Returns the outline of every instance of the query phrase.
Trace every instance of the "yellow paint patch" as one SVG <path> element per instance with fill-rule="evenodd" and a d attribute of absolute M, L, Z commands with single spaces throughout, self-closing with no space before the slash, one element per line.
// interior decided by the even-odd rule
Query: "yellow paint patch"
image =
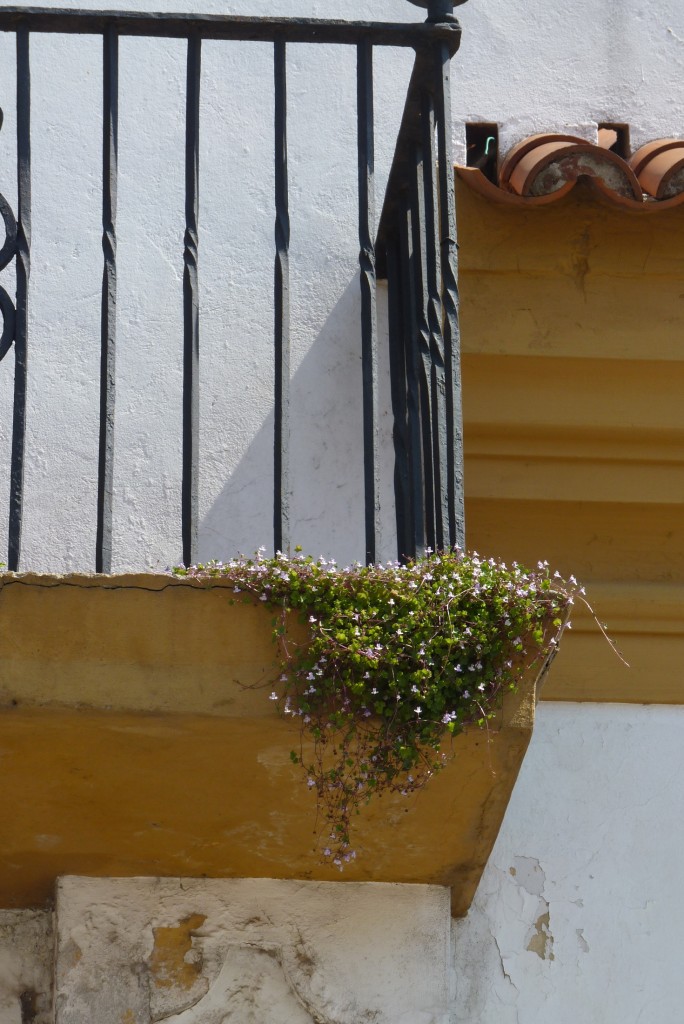
<path fill-rule="evenodd" d="M 201 975 L 202 961 L 190 962 L 185 958 L 191 950 L 193 933 L 205 922 L 206 916 L 199 914 L 193 914 L 182 920 L 178 925 L 170 927 L 161 927 L 153 929 L 154 939 L 154 946 L 150 962 L 151 973 L 155 984 L 158 988 L 170 988 L 174 987 L 191 989 Z"/>
<path fill-rule="evenodd" d="M 527 951 L 533 952 L 542 959 L 554 960 L 553 946 L 554 940 L 550 930 L 550 915 L 548 911 L 541 915 L 535 923 L 534 932 L 527 946 Z"/>
<path fill-rule="evenodd" d="M 122 1024 L 136 1024 L 134 1012 L 129 1009 L 124 1014 L 122 1018 Z"/>

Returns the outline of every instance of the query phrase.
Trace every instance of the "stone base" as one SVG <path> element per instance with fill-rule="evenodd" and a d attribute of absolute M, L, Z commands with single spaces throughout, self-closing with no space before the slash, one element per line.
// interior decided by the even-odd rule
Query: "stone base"
<path fill-rule="evenodd" d="M 0 910 L 0 1024 L 49 1024 L 53 1021 L 52 1004 L 53 949 L 53 916 L 51 912 L 30 910 Z"/>
<path fill-rule="evenodd" d="M 4 1024 L 149 1024 L 405 1024 L 447 1024 L 450 890 L 434 886 L 369 883 L 329 883 L 250 879 L 221 880 L 136 878 L 108 879 L 65 877 L 58 881 L 55 919 L 54 1018 L 51 1014 L 51 954 L 50 915 L 24 911 L 7 913 L 6 943 L 0 944 L 0 964 L 9 966 L 0 976 L 0 1021 Z"/>

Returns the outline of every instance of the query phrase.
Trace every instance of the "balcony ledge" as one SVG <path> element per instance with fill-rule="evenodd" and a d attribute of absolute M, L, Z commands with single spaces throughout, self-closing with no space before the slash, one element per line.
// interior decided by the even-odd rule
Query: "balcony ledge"
<path fill-rule="evenodd" d="M 507 696 L 495 727 L 487 734 L 473 729 L 455 740 L 455 759 L 418 797 L 381 799 L 359 818 L 356 844 L 360 857 L 342 873 L 319 862 L 314 847 L 315 804 L 288 752 L 300 742 L 296 725 L 278 716 L 267 697 L 277 670 L 271 639 L 271 615 L 263 605 L 231 605 L 228 585 L 219 581 L 209 586 L 158 575 L 64 576 L 2 574 L 0 578 L 0 754 L 3 776 L 0 812 L 6 824 L 0 844 L 0 907 L 36 906 L 50 899 L 57 875 L 239 877 L 438 884 L 452 888 L 452 912 L 458 917 L 467 911 L 494 842 L 532 732 L 538 679 L 530 678 L 516 693 Z"/>

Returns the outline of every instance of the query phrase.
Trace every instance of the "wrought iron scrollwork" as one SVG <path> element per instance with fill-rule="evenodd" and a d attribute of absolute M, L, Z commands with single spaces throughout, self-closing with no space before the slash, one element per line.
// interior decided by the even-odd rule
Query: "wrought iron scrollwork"
<path fill-rule="evenodd" d="M 16 219 L 10 205 L 0 192 L 0 217 L 4 226 L 4 241 L 0 249 L 0 272 L 9 264 L 16 254 L 17 226 Z M 2 327 L 0 334 L 0 360 L 2 360 L 9 350 L 14 340 L 15 328 L 15 306 L 8 293 L 0 285 L 0 315 Z M 2 128 L 3 114 L 0 108 L 0 129 Z"/>

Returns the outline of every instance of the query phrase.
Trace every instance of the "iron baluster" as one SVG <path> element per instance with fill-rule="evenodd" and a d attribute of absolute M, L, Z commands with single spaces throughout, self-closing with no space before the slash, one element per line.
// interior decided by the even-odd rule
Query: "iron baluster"
<path fill-rule="evenodd" d="M 442 303 L 440 291 L 440 247 L 436 221 L 437 215 L 437 172 L 434 148 L 435 121 L 434 112 L 434 99 L 430 93 L 424 92 L 421 98 L 421 114 L 423 161 L 425 254 L 426 264 L 426 299 L 429 336 L 430 371 L 431 444 L 432 450 L 435 529 L 435 545 L 439 550 L 444 548 L 448 519 L 447 490 L 447 432 L 445 398 L 444 343 L 442 325 Z"/>
<path fill-rule="evenodd" d="M 393 438 L 395 457 L 394 481 L 398 555 L 401 560 L 411 555 L 412 545 L 412 519 L 410 477 L 409 432 L 407 410 L 407 395 L 406 352 L 404 342 L 404 334 L 401 271 L 400 243 L 397 239 L 387 250 L 386 257 L 388 292 L 388 315 L 391 397 L 393 417 Z"/>
<path fill-rule="evenodd" d="M 0 216 L 2 220 L 4 231 L 4 239 L 0 249 L 0 272 L 14 259 L 16 251 L 17 225 L 13 211 L 4 196 L 0 192 Z M 0 286 L 0 313 L 2 328 L 0 332 L 0 362 L 11 348 L 14 339 L 15 325 L 15 309 L 13 301 L 5 290 Z M 3 118 L 2 110 L 0 110 L 0 129 L 2 128 Z"/>
<path fill-rule="evenodd" d="M 11 571 L 17 571 L 20 565 L 24 482 L 28 343 L 28 315 L 31 241 L 31 164 L 30 109 L 31 85 L 29 27 L 24 23 L 17 28 L 16 39 L 17 67 L 17 172 L 18 190 L 16 260 L 16 282 L 15 365 L 10 484 L 8 567 Z"/>
<path fill-rule="evenodd" d="M 115 29 L 109 28 L 103 36 L 103 167 L 102 245 L 104 260 L 102 286 L 101 329 L 100 404 L 96 547 L 96 572 L 111 572 L 112 560 L 113 469 L 114 455 L 115 375 L 117 276 L 116 255 L 116 226 L 118 151 L 118 39 Z"/>
<path fill-rule="evenodd" d="M 410 198 L 405 197 L 401 206 L 399 223 L 400 235 L 401 275 L 403 306 L 403 341 L 407 378 L 407 414 L 410 446 L 409 451 L 412 537 L 410 546 L 404 554 L 410 557 L 422 556 L 425 552 L 425 488 L 423 472 L 423 456 L 420 399 L 421 356 L 418 345 L 419 325 L 416 290 L 415 261 L 413 246 L 413 216 Z"/>
<path fill-rule="evenodd" d="M 411 185 L 412 213 L 412 242 L 413 258 L 412 262 L 416 317 L 416 332 L 412 341 L 417 351 L 424 495 L 425 537 L 427 544 L 432 549 L 436 547 L 434 456 L 432 432 L 433 419 L 432 406 L 432 357 L 430 347 L 430 329 L 428 319 L 428 304 L 429 298 L 427 268 L 427 251 L 429 242 L 426 229 L 424 156 L 421 146 L 415 146 L 414 163 Z"/>
<path fill-rule="evenodd" d="M 186 565 L 194 563 L 197 557 L 199 500 L 199 285 L 198 277 L 199 217 L 199 140 L 201 53 L 201 38 L 197 33 L 188 37 L 187 59 L 185 180 L 185 218 L 183 296 L 184 318 L 182 496 L 182 538 L 183 560 Z"/>
<path fill-rule="evenodd" d="M 376 291 L 374 181 L 374 133 L 372 45 L 367 39 L 358 45 L 357 58 L 359 221 L 362 346 L 364 461 L 366 560 L 369 565 L 376 561 L 380 529 L 379 512 L 378 455 L 378 377 Z"/>
<path fill-rule="evenodd" d="M 286 45 L 278 40 L 274 45 L 275 119 L 275 197 L 276 217 L 275 222 L 274 315 L 275 370 L 274 451 L 274 546 L 276 551 L 290 552 L 290 481 L 289 477 L 290 405 L 290 340 L 289 259 L 290 229 L 288 185 Z"/>
<path fill-rule="evenodd" d="M 437 134 L 440 192 L 439 198 L 442 292 L 446 393 L 447 469 L 449 543 L 453 546 L 465 547 L 464 462 L 458 276 L 457 234 L 451 129 L 451 101 L 450 56 L 448 48 L 440 45 L 437 50 L 437 87 L 436 92 Z"/>

